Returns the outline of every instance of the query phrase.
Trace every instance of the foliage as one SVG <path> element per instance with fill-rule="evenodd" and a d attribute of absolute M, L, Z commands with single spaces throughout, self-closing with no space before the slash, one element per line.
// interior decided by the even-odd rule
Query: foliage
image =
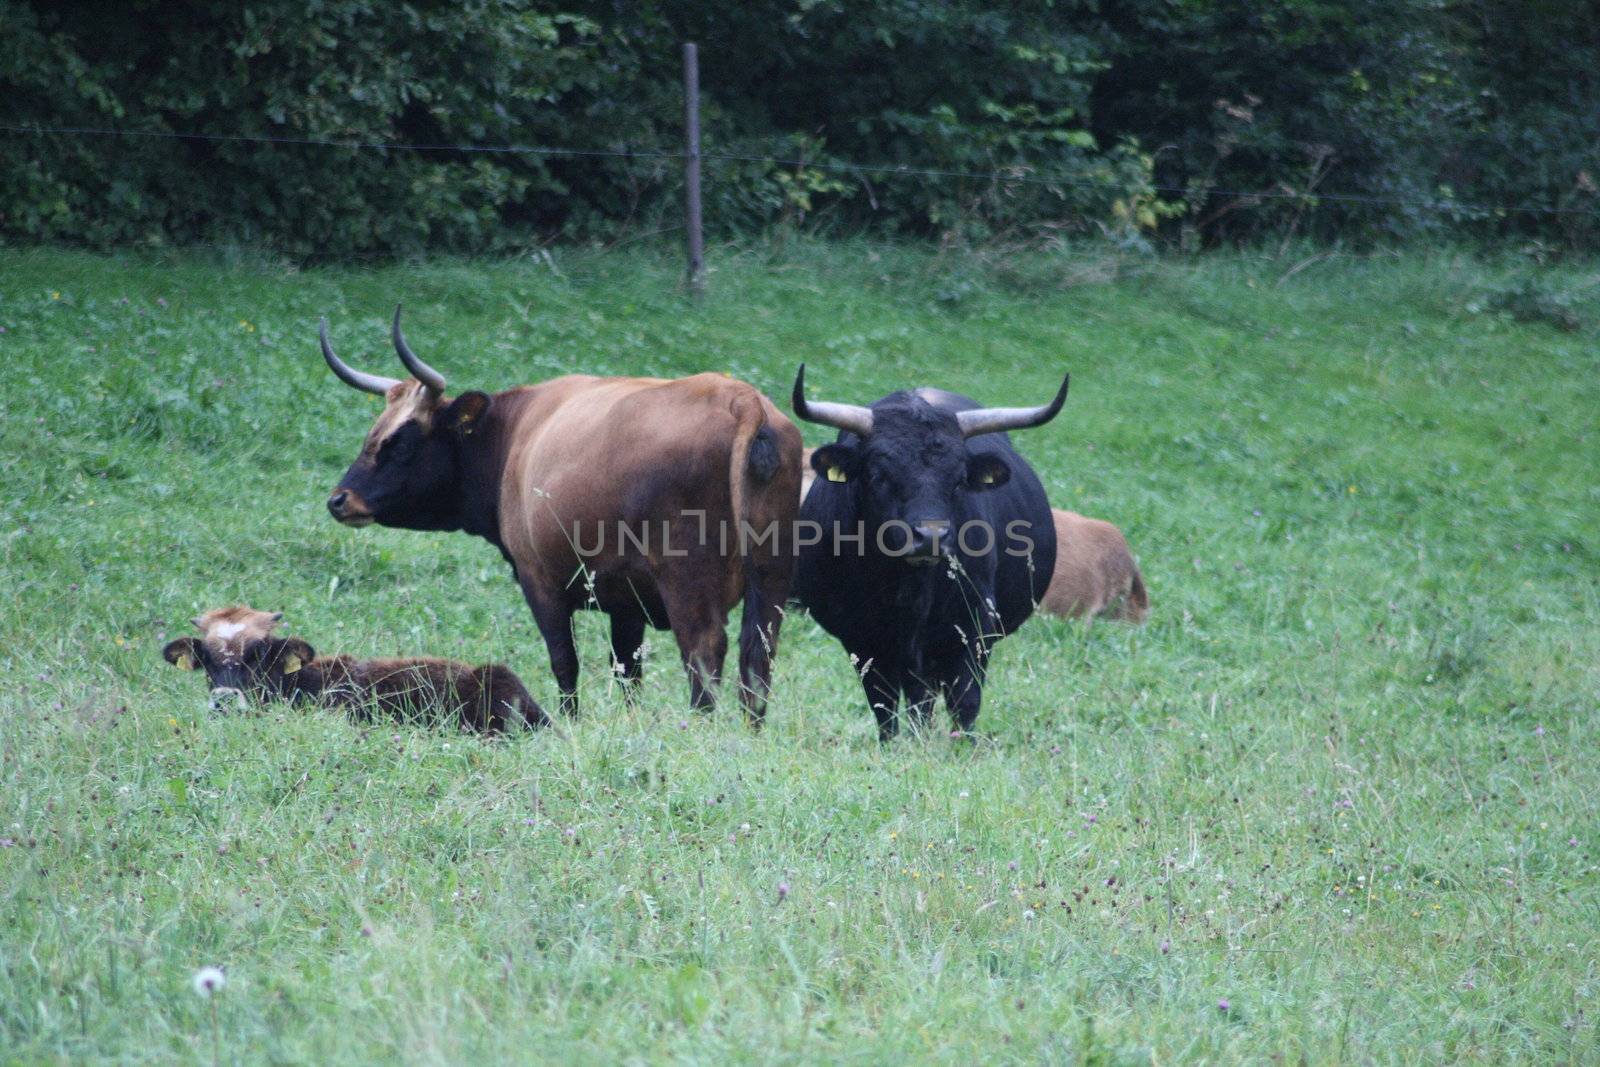
<path fill-rule="evenodd" d="M 1316 0 L 1274 0 L 1250 5 L 1196 0 L 1110 0 L 1103 7 L 1113 61 L 1095 89 L 1095 132 L 1135 136 L 1158 157 L 1157 181 L 1183 188 L 1192 210 L 1187 223 L 1211 239 L 1246 237 L 1302 228 L 1326 237 L 1371 234 L 1404 236 L 1455 229 L 1489 235 L 1545 233 L 1571 243 L 1592 243 L 1600 233 L 1600 77 L 1600 26 L 1586 0 L 1546 0 L 1512 19 L 1497 5 L 1468 0 L 1361 0 L 1332 4 Z M 1503 208 L 1559 209 L 1567 214 L 1523 213 Z M 1318 200 L 1318 192 L 1354 196 L 1350 201 Z M 1258 191 L 1276 194 L 1266 200 L 1242 194 Z"/>
<path fill-rule="evenodd" d="M 605 238 L 675 225 L 680 193 L 680 42 L 701 43 L 709 225 L 725 234 L 777 226 L 1005 241 L 1088 233 L 1215 242 L 1304 234 L 1359 242 L 1424 235 L 1536 236 L 1558 247 L 1592 247 L 1600 236 L 1600 30 L 1586 0 L 1538 0 L 1536 16 L 1505 18 L 1486 0 L 1264 0 L 1027 0 L 1013 5 L 917 0 L 762 0 L 730 5 L 667 0 L 621 6 L 609 0 L 440 0 L 398 5 L 365 0 L 149 3 L 0 0 L 0 124 L 206 134 L 211 140 L 9 133 L 0 173 L 0 236 L 15 241 L 72 241 L 101 247 L 219 242 L 271 247 L 300 259 L 442 250 L 522 249 L 556 238 Z M 344 149 L 305 140 L 380 144 L 556 146 L 583 150 L 581 155 Z M 226 138 L 282 137 L 271 145 Z"/>
<path fill-rule="evenodd" d="M 154 5 L 106 1 L 61 6 L 9 3 L 0 70 L 5 121 L 252 137 L 437 145 L 567 143 L 578 126 L 587 145 L 620 147 L 652 128 L 613 97 L 625 74 L 611 68 L 628 53 L 607 48 L 602 28 L 581 16 L 542 12 L 532 0 L 492 0 L 409 6 L 350 0 Z M 620 168 L 590 159 L 340 149 L 315 145 L 42 135 L 27 141 L 18 165 L 0 168 L 6 230 L 36 238 L 80 240 L 95 245 L 185 243 L 200 240 L 276 245 L 297 255 L 499 247 L 529 218 L 559 228 L 590 213 L 624 216 L 637 194 Z"/>
<path fill-rule="evenodd" d="M 796 241 L 725 251 L 700 311 L 684 315 L 675 249 L 347 269 L 226 266 L 212 258 L 0 252 L 0 346 L 11 388 L 0 396 L 0 674 L 0 1047 L 15 1062 L 209 1062 L 213 1005 L 225 1062 L 1584 1063 L 1598 1044 L 1592 1000 L 1600 833 L 1600 540 L 1600 379 L 1593 323 L 1572 334 L 1463 306 L 1530 273 L 1552 293 L 1593 284 L 1593 268 L 1477 261 L 1465 256 L 1325 258 L 1288 277 L 1283 261 L 1229 253 L 1145 268 L 1112 284 L 1046 285 L 1090 265 L 1021 251 L 989 263 L 961 252 Z M 1074 391 L 1058 422 L 1016 436 L 1057 503 L 1118 522 L 1139 555 L 1155 604 L 1144 628 L 1035 619 L 999 647 L 974 746 L 935 733 L 882 748 L 840 648 L 802 615 L 785 624 L 768 730 L 752 736 L 734 707 L 691 717 L 671 637 L 653 635 L 639 706 L 627 707 L 606 676 L 603 620 L 580 617 L 585 715 L 558 730 L 495 743 L 304 709 L 220 717 L 158 651 L 198 609 L 234 600 L 275 608 L 320 650 L 508 661 L 548 705 L 555 691 L 533 623 L 498 553 L 468 536 L 338 527 L 322 504 L 369 426 L 377 402 L 333 382 L 316 356 L 315 317 L 325 313 L 346 359 L 391 374 L 386 312 L 403 296 L 412 345 L 461 388 L 498 388 L 567 372 L 736 373 L 781 398 L 803 358 L 818 396 L 861 402 L 915 382 L 959 389 L 996 404 L 1034 403 L 1070 368 Z M 206 1002 L 189 985 L 202 964 L 226 965 L 227 989 Z"/>

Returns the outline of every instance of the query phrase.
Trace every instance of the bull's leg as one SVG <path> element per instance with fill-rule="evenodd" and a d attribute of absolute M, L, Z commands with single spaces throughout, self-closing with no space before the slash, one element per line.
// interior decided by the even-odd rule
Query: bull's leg
<path fill-rule="evenodd" d="M 758 730 L 763 723 L 770 691 L 772 664 L 791 582 L 791 569 L 785 559 L 775 568 L 756 572 L 747 578 L 739 643 L 739 675 L 741 686 L 741 698 L 749 724 Z"/>
<path fill-rule="evenodd" d="M 518 579 L 541 635 L 546 644 L 552 671 L 560 693 L 560 709 L 565 716 L 574 717 L 578 714 L 577 688 L 579 665 L 572 624 L 573 610 L 564 600 L 551 596 L 519 573 Z"/>
<path fill-rule="evenodd" d="M 880 742 L 887 742 L 893 739 L 898 731 L 898 721 L 899 687 L 889 675 L 874 666 L 869 666 L 860 672 L 860 678 L 870 707 L 877 721 Z"/>
<path fill-rule="evenodd" d="M 622 683 L 624 697 L 631 703 L 637 699 L 638 684 L 642 675 L 641 649 L 643 644 L 646 621 L 642 613 L 618 611 L 610 613 L 610 632 L 613 669 Z"/>
<path fill-rule="evenodd" d="M 660 583 L 662 598 L 689 679 L 692 708 L 697 711 L 709 711 L 715 707 L 715 695 L 727 651 L 726 612 L 716 600 L 717 582 L 707 576 L 689 572 Z"/>
<path fill-rule="evenodd" d="M 901 682 L 901 688 L 905 696 L 908 716 L 919 728 L 927 728 L 931 726 L 934 706 L 938 695 L 938 689 L 934 684 L 915 673 L 907 671 Z"/>
<path fill-rule="evenodd" d="M 987 649 L 981 649 L 970 658 L 965 658 L 953 677 L 941 686 L 955 728 L 963 734 L 971 733 L 980 710 L 988 655 Z"/>

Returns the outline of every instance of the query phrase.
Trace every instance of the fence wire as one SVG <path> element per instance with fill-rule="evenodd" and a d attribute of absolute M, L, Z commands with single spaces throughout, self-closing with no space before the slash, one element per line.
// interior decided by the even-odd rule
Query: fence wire
<path fill-rule="evenodd" d="M 0 131 L 7 134 L 131 138 L 404 152 L 510 155 L 541 157 L 683 160 L 690 157 L 683 149 L 635 148 L 610 149 L 518 144 L 487 145 L 418 143 L 256 135 L 219 134 L 147 130 L 2 124 Z M 902 164 L 842 162 L 702 150 L 699 158 L 704 161 L 762 164 L 780 167 L 883 177 L 910 177 L 977 181 L 992 184 L 1023 184 L 1101 189 L 1101 183 L 1074 177 L 1039 174 L 1025 163 L 986 171 L 914 167 Z M 1249 190 L 1209 187 L 1199 190 L 1177 185 L 1154 183 L 1149 187 L 1157 192 L 1186 196 L 1202 190 L 1206 195 L 1258 201 L 1272 200 L 1313 201 L 1462 213 L 1600 217 L 1600 209 L 1555 207 L 1536 205 L 1501 205 L 1342 193 L 1328 193 L 1280 188 Z"/>

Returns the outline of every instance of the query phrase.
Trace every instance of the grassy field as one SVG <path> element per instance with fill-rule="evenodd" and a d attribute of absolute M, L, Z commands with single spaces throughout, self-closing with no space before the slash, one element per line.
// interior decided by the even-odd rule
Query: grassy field
<path fill-rule="evenodd" d="M 704 308 L 685 308 L 667 252 L 567 253 L 548 260 L 295 271 L 268 263 L 0 251 L 0 579 L 0 1058 L 7 1062 L 210 1062 L 289 1063 L 635 1062 L 1539 1063 L 1600 1061 L 1600 760 L 1600 359 L 1594 322 L 1538 321 L 1539 293 L 1593 310 L 1597 270 L 1450 257 L 1132 261 L 1041 254 L 991 261 L 858 245 L 803 245 L 719 254 Z M 1141 557 L 1154 605 L 1144 628 L 1037 619 L 1000 647 L 974 745 L 915 735 L 881 748 L 843 652 L 804 616 L 786 627 L 768 730 L 753 736 L 734 707 L 691 718 L 671 641 L 653 637 L 641 705 L 627 709 L 604 672 L 603 618 L 580 616 L 585 717 L 563 729 L 497 743 L 410 727 L 360 728 L 325 710 L 210 715 L 199 678 L 168 668 L 158 651 L 198 610 L 234 601 L 286 611 L 289 628 L 323 650 L 509 661 L 550 706 L 555 690 L 531 619 L 496 552 L 467 536 L 340 528 L 322 505 L 378 407 L 328 375 L 316 354 L 315 317 L 326 313 L 347 361 L 396 374 L 384 324 L 403 297 L 412 345 L 460 388 L 497 388 L 571 371 L 670 374 L 723 369 L 782 399 L 802 359 L 816 396 L 865 402 L 899 386 L 933 383 L 997 403 L 1039 403 L 1069 368 L 1074 391 L 1057 423 L 1017 438 L 1059 504 L 1116 521 Z M 227 988 L 210 1002 L 190 989 L 197 967 L 226 966 Z"/>

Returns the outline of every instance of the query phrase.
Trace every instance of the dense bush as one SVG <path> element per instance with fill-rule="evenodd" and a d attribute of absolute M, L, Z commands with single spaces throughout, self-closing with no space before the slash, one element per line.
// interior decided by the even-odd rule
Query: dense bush
<path fill-rule="evenodd" d="M 1361 239 L 1445 229 L 1538 235 L 1571 245 L 1599 242 L 1600 27 L 1583 0 L 1538 0 L 1528 18 L 1504 19 L 1488 0 L 1270 0 L 1252 5 L 1210 0 L 1027 0 L 1002 7 L 971 0 L 765 0 L 715 5 L 669 0 L 623 5 L 610 0 L 468 0 L 387 4 L 372 0 L 256 0 L 245 3 L 0 0 L 0 124 L 197 133 L 219 139 L 9 133 L 0 170 L 0 236 L 107 246 L 216 241 L 271 245 L 298 256 L 524 247 L 539 240 L 652 229 L 676 223 L 680 163 L 668 155 L 680 145 L 679 42 L 702 42 L 709 224 L 724 231 L 785 223 L 971 237 L 1081 231 L 1239 239 L 1295 229 Z M 384 144 L 570 146 L 617 156 L 364 149 L 227 139 L 235 136 Z M 850 162 L 942 171 L 938 178 L 848 167 Z M 1564 214 L 1499 213 L 1494 207 L 1563 208 Z"/>

